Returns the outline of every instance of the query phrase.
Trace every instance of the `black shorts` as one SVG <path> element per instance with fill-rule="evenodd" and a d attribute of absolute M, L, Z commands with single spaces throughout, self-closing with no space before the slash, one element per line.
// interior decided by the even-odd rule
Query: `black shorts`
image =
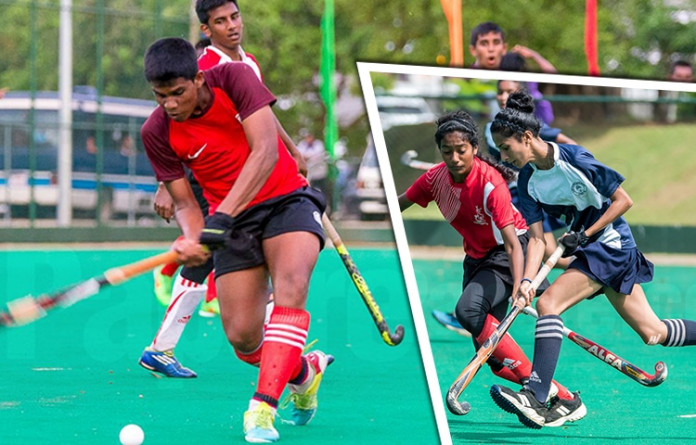
<path fill-rule="evenodd" d="M 510 286 L 514 284 L 512 279 L 510 267 L 510 259 L 502 245 L 491 249 L 482 259 L 474 259 L 470 257 L 465 257 L 463 264 L 463 268 L 464 272 L 463 277 L 462 289 L 466 288 L 469 281 L 473 279 L 478 272 L 482 270 L 487 270 L 491 271 L 501 279 L 506 284 Z M 523 250 L 525 259 L 526 259 L 527 247 L 529 240 L 529 234 L 527 232 L 518 237 Z M 550 285 L 547 279 L 544 279 L 538 287 L 536 295 L 543 293 Z M 531 279 L 535 277 L 528 277 Z"/>
<path fill-rule="evenodd" d="M 303 187 L 291 193 L 264 201 L 245 210 L 235 217 L 235 223 L 231 236 L 231 241 L 228 247 L 214 251 L 213 255 L 216 278 L 230 272 L 252 268 L 265 263 L 262 245 L 262 241 L 285 233 L 302 231 L 313 233 L 318 237 L 321 250 L 324 245 L 324 235 L 321 219 L 326 206 L 325 198 L 321 192 L 311 187 Z"/>

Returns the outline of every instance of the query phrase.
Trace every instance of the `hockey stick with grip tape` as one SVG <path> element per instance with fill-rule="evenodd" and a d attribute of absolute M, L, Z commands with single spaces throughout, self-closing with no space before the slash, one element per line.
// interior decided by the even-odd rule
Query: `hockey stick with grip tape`
<path fill-rule="evenodd" d="M 336 230 L 327 215 L 325 213 L 322 218 L 323 226 L 348 272 L 355 286 L 367 307 L 385 343 L 391 346 L 396 346 L 402 341 L 404 333 L 404 329 L 402 325 L 397 326 L 394 333 L 391 332 L 377 303 L 371 293 L 363 277 L 354 262 Z"/>
<path fill-rule="evenodd" d="M 459 403 L 458 399 L 463 391 L 468 385 L 482 366 L 492 354 L 502 338 L 506 333 L 517 316 L 523 309 L 525 302 L 521 299 L 517 299 L 513 304 L 512 308 L 499 324 L 493 333 L 487 338 L 476 352 L 474 356 L 450 387 L 446 395 L 446 403 L 451 413 L 459 415 L 464 415 L 468 413 L 471 407 L 468 402 Z M 559 245 L 554 252 L 543 265 L 535 277 L 530 285 L 532 289 L 536 289 L 546 277 L 563 253 L 565 246 Z"/>
<path fill-rule="evenodd" d="M 0 311 L 0 326 L 18 326 L 32 322 L 46 315 L 47 311 L 57 306 L 66 307 L 96 294 L 104 287 L 118 285 L 132 278 L 157 267 L 177 260 L 178 255 L 176 251 L 171 250 L 125 265 L 109 269 L 100 276 L 94 277 L 50 294 L 44 294 L 37 297 L 27 296 L 7 302 L 7 311 Z"/>
<path fill-rule="evenodd" d="M 660 361 L 655 364 L 654 368 L 656 372 L 651 375 L 644 371 L 598 344 L 578 334 L 564 326 L 563 334 L 574 343 L 601 361 L 637 382 L 648 387 L 653 387 L 658 385 L 665 381 L 668 373 L 667 368 L 664 362 Z M 524 313 L 532 316 L 538 318 L 536 310 L 528 306 L 523 309 Z"/>

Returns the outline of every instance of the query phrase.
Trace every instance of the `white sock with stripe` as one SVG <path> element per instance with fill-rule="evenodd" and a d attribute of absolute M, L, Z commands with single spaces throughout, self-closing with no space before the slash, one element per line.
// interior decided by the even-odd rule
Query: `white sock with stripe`
<path fill-rule="evenodd" d="M 690 320 L 678 319 L 663 319 L 662 321 L 667 327 L 668 332 L 667 337 L 662 343 L 663 346 L 671 347 L 675 347 L 696 345 L 696 322 Z"/>
<path fill-rule="evenodd" d="M 199 284 L 177 275 L 173 288 L 171 300 L 159 329 L 150 347 L 155 350 L 160 351 L 165 351 L 175 348 L 186 326 L 195 310 L 201 301 L 205 296 L 207 289 L 206 284 Z"/>

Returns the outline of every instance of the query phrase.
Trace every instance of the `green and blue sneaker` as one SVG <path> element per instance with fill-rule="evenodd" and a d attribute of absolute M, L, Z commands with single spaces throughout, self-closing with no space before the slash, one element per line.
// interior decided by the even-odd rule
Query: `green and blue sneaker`
<path fill-rule="evenodd" d="M 449 330 L 453 331 L 463 336 L 467 337 L 471 337 L 471 334 L 464 328 L 462 326 L 453 314 L 437 310 L 432 310 L 432 314 L 436 321 Z"/>
<path fill-rule="evenodd" d="M 220 309 L 219 302 L 217 298 L 216 298 L 208 302 L 204 301 L 201 305 L 199 311 L 199 316 L 204 317 L 209 317 L 207 318 L 215 317 L 220 315 Z"/>
<path fill-rule="evenodd" d="M 267 443 L 276 442 L 279 438 L 279 434 L 273 425 L 274 421 L 274 413 L 270 405 L 265 402 L 260 402 L 255 408 L 251 408 L 244 413 L 243 422 L 243 428 L 245 436 L 245 441 L 253 443 Z"/>

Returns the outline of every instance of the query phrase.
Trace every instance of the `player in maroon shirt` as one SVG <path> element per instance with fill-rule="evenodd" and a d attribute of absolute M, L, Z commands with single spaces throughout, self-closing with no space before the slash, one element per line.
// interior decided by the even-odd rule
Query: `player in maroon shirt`
<path fill-rule="evenodd" d="M 142 353 L 139 361 L 140 365 L 151 371 L 161 373 L 169 377 L 184 378 L 192 378 L 198 376 L 192 369 L 182 366 L 173 353 L 187 324 L 199 303 L 204 298 L 199 314 L 203 316 L 214 316 L 219 313 L 216 289 L 212 271 L 205 285 L 184 279 L 180 276 L 173 278 L 179 268 L 179 264 L 175 262 L 154 270 L 155 286 L 155 294 L 158 300 L 168 308 L 151 343 Z M 200 70 L 205 70 L 221 64 L 241 62 L 247 64 L 261 81 L 263 81 L 260 67 L 253 56 L 242 49 L 243 25 L 241 13 L 235 0 L 197 0 L 195 5 L 197 14 L 201 24 L 201 31 L 211 40 L 198 57 L 198 66 Z M 173 201 L 162 184 L 159 184 L 154 203 L 156 213 L 168 222 L 173 216 L 174 210 Z M 307 171 L 306 163 L 292 140 L 276 118 L 276 128 L 283 142 L 297 163 L 300 172 L 306 176 Z M 203 197 L 199 185 L 188 171 L 188 178 L 204 214 L 208 215 L 208 204 Z M 269 311 L 273 307 L 271 302 L 268 307 Z"/>
<path fill-rule="evenodd" d="M 443 216 L 462 237 L 465 252 L 463 290 L 455 309 L 457 320 L 471 333 L 476 350 L 488 338 L 508 311 L 508 298 L 515 293 L 522 282 L 526 247 L 529 239 L 527 225 L 519 211 L 513 206 L 507 182 L 514 177 L 514 171 L 478 154 L 478 134 L 476 124 L 466 112 L 459 111 L 443 115 L 438 121 L 435 140 L 444 162 L 436 165 L 421 176 L 398 198 L 402 212 L 414 203 L 426 208 L 430 201 L 435 201 Z M 487 363 L 497 376 L 520 384 L 528 380 L 531 372 L 531 362 L 509 334 L 505 334 Z M 548 426 L 561 426 L 567 421 L 574 421 L 583 417 L 586 410 L 577 393 L 573 394 L 555 380 L 552 385 L 555 395 L 550 398 Z M 546 280 L 540 290 L 549 286 Z"/>
<path fill-rule="evenodd" d="M 185 266 L 181 273 L 184 278 L 201 283 L 205 276 L 195 276 L 198 266 L 213 260 L 223 328 L 239 359 L 260 368 L 258 384 L 244 416 L 245 439 L 253 442 L 278 440 L 279 436 L 273 425 L 279 397 L 287 384 L 294 404 L 292 418 L 296 425 L 306 424 L 314 415 L 317 405 L 316 395 L 323 373 L 333 357 L 317 350 L 302 356 L 311 317 L 305 309 L 309 281 L 324 240 L 321 217 L 326 204 L 322 194 L 309 186 L 277 134 L 271 106 L 276 100 L 245 63 L 227 63 L 204 72 L 198 69 L 195 51 L 191 44 L 181 38 L 163 38 L 152 44 L 145 54 L 145 74 L 159 105 L 142 127 L 141 134 L 145 148 L 158 180 L 164 183 L 175 203 L 176 219 L 184 235 L 173 246 Z M 211 214 L 204 220 L 184 171 L 184 164 L 193 172 L 211 208 Z M 274 285 L 275 305 L 265 332 L 263 328 L 269 276 Z"/>

